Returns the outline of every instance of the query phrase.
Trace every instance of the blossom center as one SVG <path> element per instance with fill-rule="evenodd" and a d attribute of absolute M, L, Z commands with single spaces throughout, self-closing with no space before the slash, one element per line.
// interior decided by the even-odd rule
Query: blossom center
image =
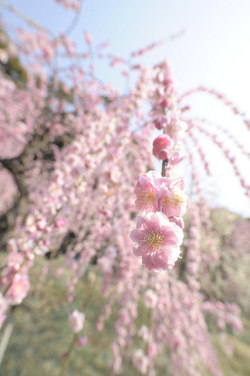
<path fill-rule="evenodd" d="M 174 206 L 175 208 L 179 206 L 180 205 L 184 204 L 184 198 L 182 194 L 175 191 L 173 191 L 171 195 L 172 196 L 165 196 L 164 199 L 164 203 L 165 205 L 169 205 L 169 204 Z"/>
<path fill-rule="evenodd" d="M 138 199 L 145 204 L 153 204 L 155 201 L 155 195 L 153 191 L 145 191 L 141 189 L 138 189 Z"/>
<path fill-rule="evenodd" d="M 161 234 L 157 232 L 153 231 L 150 232 L 150 233 L 145 236 L 144 241 L 145 242 L 147 246 L 152 247 L 158 248 L 162 243 L 163 242 L 163 238 Z"/>

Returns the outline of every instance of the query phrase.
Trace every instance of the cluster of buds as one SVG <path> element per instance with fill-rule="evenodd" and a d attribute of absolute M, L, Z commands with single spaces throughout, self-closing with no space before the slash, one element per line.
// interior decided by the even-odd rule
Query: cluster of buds
<path fill-rule="evenodd" d="M 185 129 L 185 124 L 177 117 L 178 113 L 175 107 L 173 83 L 169 75 L 168 66 L 164 63 L 157 67 L 157 71 L 155 79 L 156 88 L 152 97 L 154 100 L 151 113 L 153 118 L 153 122 L 157 129 L 163 129 L 164 133 L 156 138 L 153 143 L 153 155 L 162 161 L 162 175 L 150 170 L 146 175 L 139 176 L 135 190 L 136 198 L 136 206 L 138 210 L 142 211 L 142 215 L 138 216 L 136 229 L 131 232 L 130 237 L 138 245 L 134 249 L 134 254 L 142 257 L 143 264 L 150 270 L 164 270 L 173 268 L 180 254 L 180 247 L 183 241 L 183 233 L 184 223 L 182 217 L 185 214 L 187 206 L 187 197 L 183 191 L 183 178 L 172 178 L 170 173 L 172 166 L 180 162 L 181 159 L 178 153 L 179 141 Z"/>

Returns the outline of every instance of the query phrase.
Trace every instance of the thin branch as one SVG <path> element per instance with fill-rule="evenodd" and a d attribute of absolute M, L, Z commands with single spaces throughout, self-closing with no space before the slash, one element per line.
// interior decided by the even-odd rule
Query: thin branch
<path fill-rule="evenodd" d="M 80 18 L 82 10 L 83 0 L 81 0 L 80 3 L 80 4 L 79 8 L 74 17 L 72 21 L 65 31 L 64 33 L 65 35 L 69 35 L 73 30 L 77 24 Z"/>
<path fill-rule="evenodd" d="M 1 6 L 10 12 L 21 18 L 26 21 L 29 25 L 35 28 L 45 31 L 51 35 L 53 38 L 54 36 L 53 32 L 46 28 L 40 24 L 38 22 L 34 21 L 23 13 L 11 5 L 8 4 L 1 0 L 0 1 L 0 6 Z"/>

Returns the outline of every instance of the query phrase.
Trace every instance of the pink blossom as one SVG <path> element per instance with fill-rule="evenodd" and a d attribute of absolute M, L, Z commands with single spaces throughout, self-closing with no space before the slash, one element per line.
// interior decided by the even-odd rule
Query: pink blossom
<path fill-rule="evenodd" d="M 157 194 L 160 189 L 162 184 L 166 184 L 170 186 L 172 182 L 172 180 L 161 176 L 160 174 L 154 171 L 150 171 L 145 175 L 139 176 L 137 180 L 137 184 L 135 188 L 136 200 L 136 206 L 138 210 L 149 212 L 155 212 L 157 208 L 156 202 L 156 198 Z"/>
<path fill-rule="evenodd" d="M 138 210 L 155 211 L 156 207 L 155 194 L 155 186 L 154 181 L 152 178 L 152 174 L 151 176 L 149 172 L 145 175 L 139 176 L 137 182 L 136 189 L 135 187 L 136 201 L 136 206 Z"/>
<path fill-rule="evenodd" d="M 11 300 L 12 304 L 20 304 L 25 297 L 28 291 L 30 286 L 29 283 L 28 275 L 16 274 L 13 279 L 10 289 L 8 293 L 8 296 Z"/>
<path fill-rule="evenodd" d="M 162 160 L 166 160 L 169 156 L 169 154 L 172 150 L 174 146 L 174 142 L 173 139 L 166 134 L 162 134 L 155 139 L 153 143 L 153 155 L 157 158 Z"/>
<path fill-rule="evenodd" d="M 134 254 L 138 256 L 142 256 L 142 260 L 143 262 L 149 270 L 164 270 L 173 268 L 174 265 L 180 254 L 180 246 L 183 240 L 183 230 L 174 223 L 170 222 L 166 215 L 160 212 L 149 213 L 139 218 L 139 223 L 136 230 L 133 230 L 130 234 L 131 239 L 139 245 L 134 248 Z"/>
<path fill-rule="evenodd" d="M 187 205 L 187 195 L 182 191 L 183 185 L 183 179 L 181 178 L 166 181 L 167 184 L 163 184 L 157 196 L 157 200 L 158 210 L 160 210 L 169 217 L 180 217 L 184 215 L 186 211 Z"/>
<path fill-rule="evenodd" d="M 85 321 L 85 317 L 84 313 L 77 311 L 79 310 L 74 310 L 69 316 L 69 318 L 70 324 L 74 333 L 76 333 L 80 332 L 83 328 L 84 323 Z"/>

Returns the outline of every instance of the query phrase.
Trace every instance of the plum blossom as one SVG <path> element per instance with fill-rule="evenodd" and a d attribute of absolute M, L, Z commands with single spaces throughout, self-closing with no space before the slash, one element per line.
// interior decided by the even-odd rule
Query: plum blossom
<path fill-rule="evenodd" d="M 172 150 L 174 146 L 174 142 L 173 139 L 166 134 L 162 134 L 155 139 L 153 143 L 153 155 L 157 158 L 162 160 L 166 160 L 169 156 L 169 155 Z"/>
<path fill-rule="evenodd" d="M 183 229 L 184 225 L 183 221 L 181 217 L 185 214 L 187 207 L 188 200 L 187 196 L 183 191 L 184 181 L 183 183 L 183 178 L 178 178 L 174 179 L 163 177 L 159 174 L 153 171 L 149 171 L 146 175 L 142 175 L 138 177 L 137 184 L 135 189 L 136 199 L 136 205 L 137 209 L 147 212 L 151 212 L 162 211 L 166 216 L 171 217 L 170 221 L 175 223 Z"/>
<path fill-rule="evenodd" d="M 136 206 L 138 210 L 145 210 L 146 212 L 151 211 L 155 211 L 156 209 L 156 198 L 155 196 L 156 192 L 155 183 L 153 179 L 153 176 L 151 172 L 150 172 L 145 175 L 142 175 L 138 177 L 137 184 L 135 189 L 136 199 Z"/>
<path fill-rule="evenodd" d="M 164 270 L 173 268 L 174 265 L 180 254 L 180 248 L 179 248 L 183 241 L 183 233 L 182 229 L 172 222 L 170 222 L 167 216 L 160 212 L 152 213 L 151 212 L 139 217 L 136 230 L 131 231 L 130 236 L 132 240 L 138 244 L 138 246 L 134 248 L 134 254 L 142 257 L 142 261 L 149 270 Z"/>
<path fill-rule="evenodd" d="M 178 178 L 176 179 L 171 179 L 165 180 L 165 184 L 162 184 L 161 188 L 158 194 L 157 200 L 157 204 L 158 210 L 160 210 L 169 217 L 180 217 L 184 215 L 186 211 L 187 207 L 187 195 L 183 191 L 183 178 Z"/>
<path fill-rule="evenodd" d="M 28 291 L 30 286 L 29 284 L 29 280 L 27 275 L 19 274 L 15 274 L 10 289 L 8 293 L 8 298 L 10 298 L 12 304 L 20 304 L 27 294 Z"/>
<path fill-rule="evenodd" d="M 74 310 L 69 316 L 69 318 L 70 324 L 74 333 L 76 333 L 80 332 L 83 328 L 84 323 L 85 321 L 85 317 L 84 313 L 77 311 L 79 310 Z"/>

